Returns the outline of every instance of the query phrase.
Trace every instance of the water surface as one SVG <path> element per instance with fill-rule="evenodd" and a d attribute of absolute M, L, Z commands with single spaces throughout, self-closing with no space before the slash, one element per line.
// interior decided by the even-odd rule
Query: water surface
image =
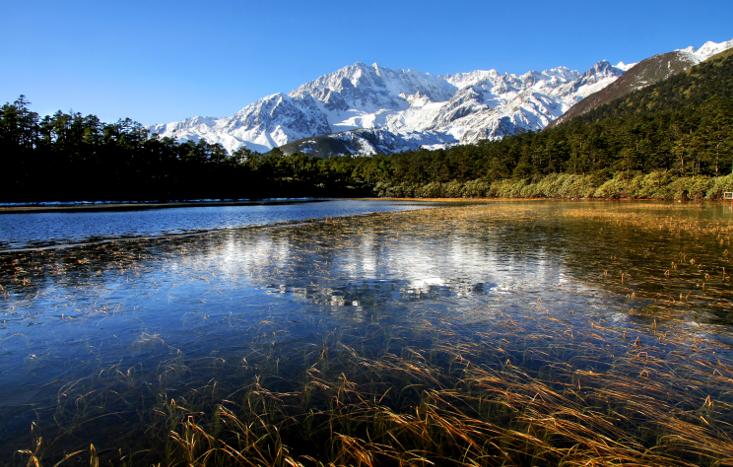
<path fill-rule="evenodd" d="M 410 414 L 429 388 L 469 390 L 460 384 L 474 371 L 521 371 L 523 376 L 558 391 L 586 387 L 600 391 L 626 379 L 653 381 L 653 389 L 623 389 L 674 408 L 676 418 L 699 426 L 716 442 L 733 437 L 733 397 L 728 380 L 733 376 L 733 290 L 731 286 L 731 212 L 723 207 L 549 202 L 443 208 L 283 225 L 208 231 L 193 235 L 89 244 L 61 249 L 8 252 L 0 258 L 0 456 L 22 460 L 15 450 L 32 447 L 33 437 L 43 433 L 45 454 L 50 460 L 92 442 L 108 456 L 140 450 L 140 460 L 165 459 L 164 446 L 172 399 L 204 421 L 217 402 L 239 404 L 247 388 L 256 387 L 287 394 L 312 394 L 288 409 L 297 412 L 329 405 L 306 390 L 344 377 L 375 393 L 386 392 L 380 404 Z M 124 213 L 106 226 L 95 213 L 94 232 L 150 233 L 160 219 L 185 229 L 211 225 L 211 215 L 196 209 L 139 213 L 153 216 L 124 231 Z M 335 202 L 249 210 L 268 220 L 294 220 L 377 210 L 372 203 Z M 621 426 L 641 445 L 658 440 L 659 421 L 636 410 Z M 52 238 L 79 239 L 90 233 L 90 227 L 79 226 L 54 230 L 31 229 L 24 239 L 15 233 L 11 245 L 40 240 L 40 231 Z M 213 215 L 217 226 L 241 225 L 241 210 L 225 208 Z M 673 455 L 698 463 L 721 457 L 719 452 L 697 458 L 684 451 Z M 327 455 L 325 451 L 294 445 L 292 454 Z M 709 396 L 716 403 L 707 413 L 698 412 Z M 24 226 L 43 225 L 42 218 L 19 220 Z M 403 369 L 426 364 L 424 376 Z M 404 206 L 384 205 L 390 211 Z M 291 436 L 303 442 L 304 433 Z"/>
<path fill-rule="evenodd" d="M 52 245 L 120 237 L 150 236 L 216 229 L 233 228 L 318 218 L 356 215 L 374 212 L 397 211 L 425 207 L 425 203 L 366 201 L 304 201 L 263 203 L 254 205 L 184 207 L 119 211 L 10 213 L 0 213 L 0 250 L 47 245 Z"/>

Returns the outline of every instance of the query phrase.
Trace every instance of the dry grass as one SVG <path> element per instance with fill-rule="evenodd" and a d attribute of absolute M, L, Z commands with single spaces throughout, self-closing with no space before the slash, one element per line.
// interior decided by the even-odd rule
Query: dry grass
<path fill-rule="evenodd" d="M 733 367 L 710 354 L 701 340 L 688 335 L 669 337 L 660 345 L 660 331 L 651 328 L 635 336 L 588 322 L 589 335 L 572 338 L 560 330 L 568 324 L 549 321 L 546 330 L 517 323 L 516 316 L 496 315 L 490 329 L 469 340 L 427 325 L 421 330 L 435 334 L 441 344 L 429 349 L 405 348 L 401 355 L 385 353 L 378 358 L 368 358 L 332 335 L 320 351 L 307 352 L 307 369 L 292 380 L 293 391 L 269 390 L 257 375 L 247 384 L 226 395 L 218 393 L 215 380 L 176 399 L 164 399 L 164 385 L 157 387 L 159 401 L 148 421 L 147 437 L 160 440 L 144 452 L 126 452 L 115 461 L 128 465 L 160 461 L 167 465 L 374 465 L 391 464 L 428 465 L 547 464 L 584 465 L 676 465 L 723 464 L 733 461 L 733 404 Z M 71 431 L 99 416 L 87 410 L 103 395 L 108 406 L 111 391 L 123 398 L 123 386 L 136 384 L 130 372 L 115 368 L 98 375 L 92 385 L 80 381 L 62 388 L 60 406 L 72 411 L 73 417 L 57 420 Z M 39 465 L 44 455 L 42 438 L 38 437 L 34 449 L 21 451 L 31 465 Z M 256 362 L 260 373 L 272 373 L 274 362 L 264 356 L 258 361 L 250 354 L 249 364 Z M 67 453 L 61 461 L 97 456 L 93 448 Z M 510 337 L 520 335 L 537 342 L 532 347 Z M 89 385 L 99 389 L 89 394 Z"/>

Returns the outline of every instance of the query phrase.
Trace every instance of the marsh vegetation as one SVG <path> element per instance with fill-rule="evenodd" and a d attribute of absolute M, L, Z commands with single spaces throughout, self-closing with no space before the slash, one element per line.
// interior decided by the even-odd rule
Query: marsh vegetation
<path fill-rule="evenodd" d="M 515 202 L 441 208 L 144 239 L 0 254 L 0 457 L 19 464 L 70 465 L 92 463 L 188 465 L 379 465 L 609 464 L 718 465 L 733 462 L 733 245 L 733 214 L 728 206 L 634 203 Z"/>

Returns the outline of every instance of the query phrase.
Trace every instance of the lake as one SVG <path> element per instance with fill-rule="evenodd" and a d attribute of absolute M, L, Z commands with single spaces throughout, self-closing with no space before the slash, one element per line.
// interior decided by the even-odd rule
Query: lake
<path fill-rule="evenodd" d="M 579 202 L 498 202 L 460 206 L 364 201 L 331 201 L 286 205 L 115 212 L 0 215 L 0 458 L 19 465 L 33 459 L 87 463 L 90 458 L 130 464 L 173 463 L 310 465 L 320 460 L 343 464 L 583 463 L 708 464 L 733 460 L 733 247 L 733 213 L 728 205 Z"/>
<path fill-rule="evenodd" d="M 277 201 L 238 206 L 207 207 L 207 206 L 118 211 L 114 210 L 84 212 L 0 213 L 0 250 L 47 246 L 124 237 L 154 236 L 168 234 L 177 234 L 216 229 L 234 228 L 320 218 L 355 215 L 377 212 L 424 208 L 426 203 L 320 200 L 316 201 Z M 146 208 L 143 203 L 139 208 Z"/>

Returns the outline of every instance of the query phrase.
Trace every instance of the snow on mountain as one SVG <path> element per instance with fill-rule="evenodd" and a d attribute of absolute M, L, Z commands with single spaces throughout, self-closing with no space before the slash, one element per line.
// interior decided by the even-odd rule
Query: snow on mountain
<path fill-rule="evenodd" d="M 462 86 L 450 100 L 442 105 L 429 126 L 424 128 L 449 134 L 462 143 L 473 143 L 485 139 L 496 139 L 519 132 L 539 130 L 561 115 L 575 103 L 594 91 L 607 85 L 622 75 L 622 71 L 605 62 L 600 62 L 583 74 L 564 67 L 559 67 L 539 72 L 529 72 L 522 75 L 498 74 L 494 70 L 449 76 L 448 81 Z"/>
<path fill-rule="evenodd" d="M 218 119 L 195 117 L 179 122 L 153 126 L 151 131 L 160 135 L 186 140 L 195 140 L 204 139 L 211 143 L 221 143 L 228 151 L 233 151 L 243 146 L 251 150 L 263 152 L 291 141 L 317 134 L 323 134 L 333 132 L 326 117 L 321 111 L 319 104 L 310 95 L 297 99 L 281 93 L 264 97 L 253 103 L 246 106 L 232 116 Z"/>
<path fill-rule="evenodd" d="M 619 61 L 618 63 L 613 66 L 625 72 L 627 71 L 637 64 L 638 62 L 627 64 L 623 61 Z"/>
<path fill-rule="evenodd" d="M 688 54 L 695 59 L 696 62 L 701 62 L 715 55 L 731 48 L 733 48 L 733 39 L 718 43 L 712 41 L 708 41 L 700 47 L 696 49 L 692 46 L 688 46 L 687 48 L 676 50 Z"/>
<path fill-rule="evenodd" d="M 446 77 L 446 81 L 452 84 L 459 89 L 465 88 L 487 80 L 497 80 L 501 75 L 498 71 L 494 69 L 489 70 L 478 70 L 470 72 L 453 74 Z"/>
<path fill-rule="evenodd" d="M 581 100 L 607 87 L 633 66 L 621 62 L 615 66 L 602 60 L 584 73 L 563 67 L 520 74 L 502 73 L 492 69 L 442 76 L 408 70 L 396 70 L 379 66 L 356 63 L 320 77 L 286 94 L 279 93 L 264 97 L 246 106 L 232 116 L 220 118 L 194 117 L 183 121 L 151 126 L 150 131 L 161 136 L 196 141 L 200 139 L 221 144 L 230 152 L 242 147 L 261 152 L 285 145 L 291 150 L 318 152 L 314 148 L 327 148 L 327 153 L 358 153 L 395 152 L 419 148 L 471 143 L 486 139 L 496 139 L 519 132 L 541 130 Z M 688 48 L 681 51 L 697 62 L 733 46 L 733 40 L 723 43 L 707 43 L 698 49 Z"/>
<path fill-rule="evenodd" d="M 352 150 L 358 147 L 360 153 L 388 152 L 461 143 L 471 143 L 483 139 L 495 139 L 521 131 L 541 129 L 586 95 L 616 79 L 623 72 L 604 61 L 584 73 L 561 67 L 518 75 L 490 70 L 482 70 L 445 76 L 438 76 L 407 70 L 397 70 L 358 63 L 340 69 L 301 86 L 288 94 L 273 94 L 246 106 L 232 116 L 223 118 L 195 117 L 183 121 L 152 126 L 151 131 L 160 135 L 195 141 L 201 139 L 221 144 L 231 152 L 243 146 L 251 150 L 264 151 L 296 141 L 323 135 L 339 135 L 336 140 L 350 142 L 345 146 Z M 369 134 L 368 139 L 363 132 L 348 133 L 359 129 L 380 130 Z"/>

